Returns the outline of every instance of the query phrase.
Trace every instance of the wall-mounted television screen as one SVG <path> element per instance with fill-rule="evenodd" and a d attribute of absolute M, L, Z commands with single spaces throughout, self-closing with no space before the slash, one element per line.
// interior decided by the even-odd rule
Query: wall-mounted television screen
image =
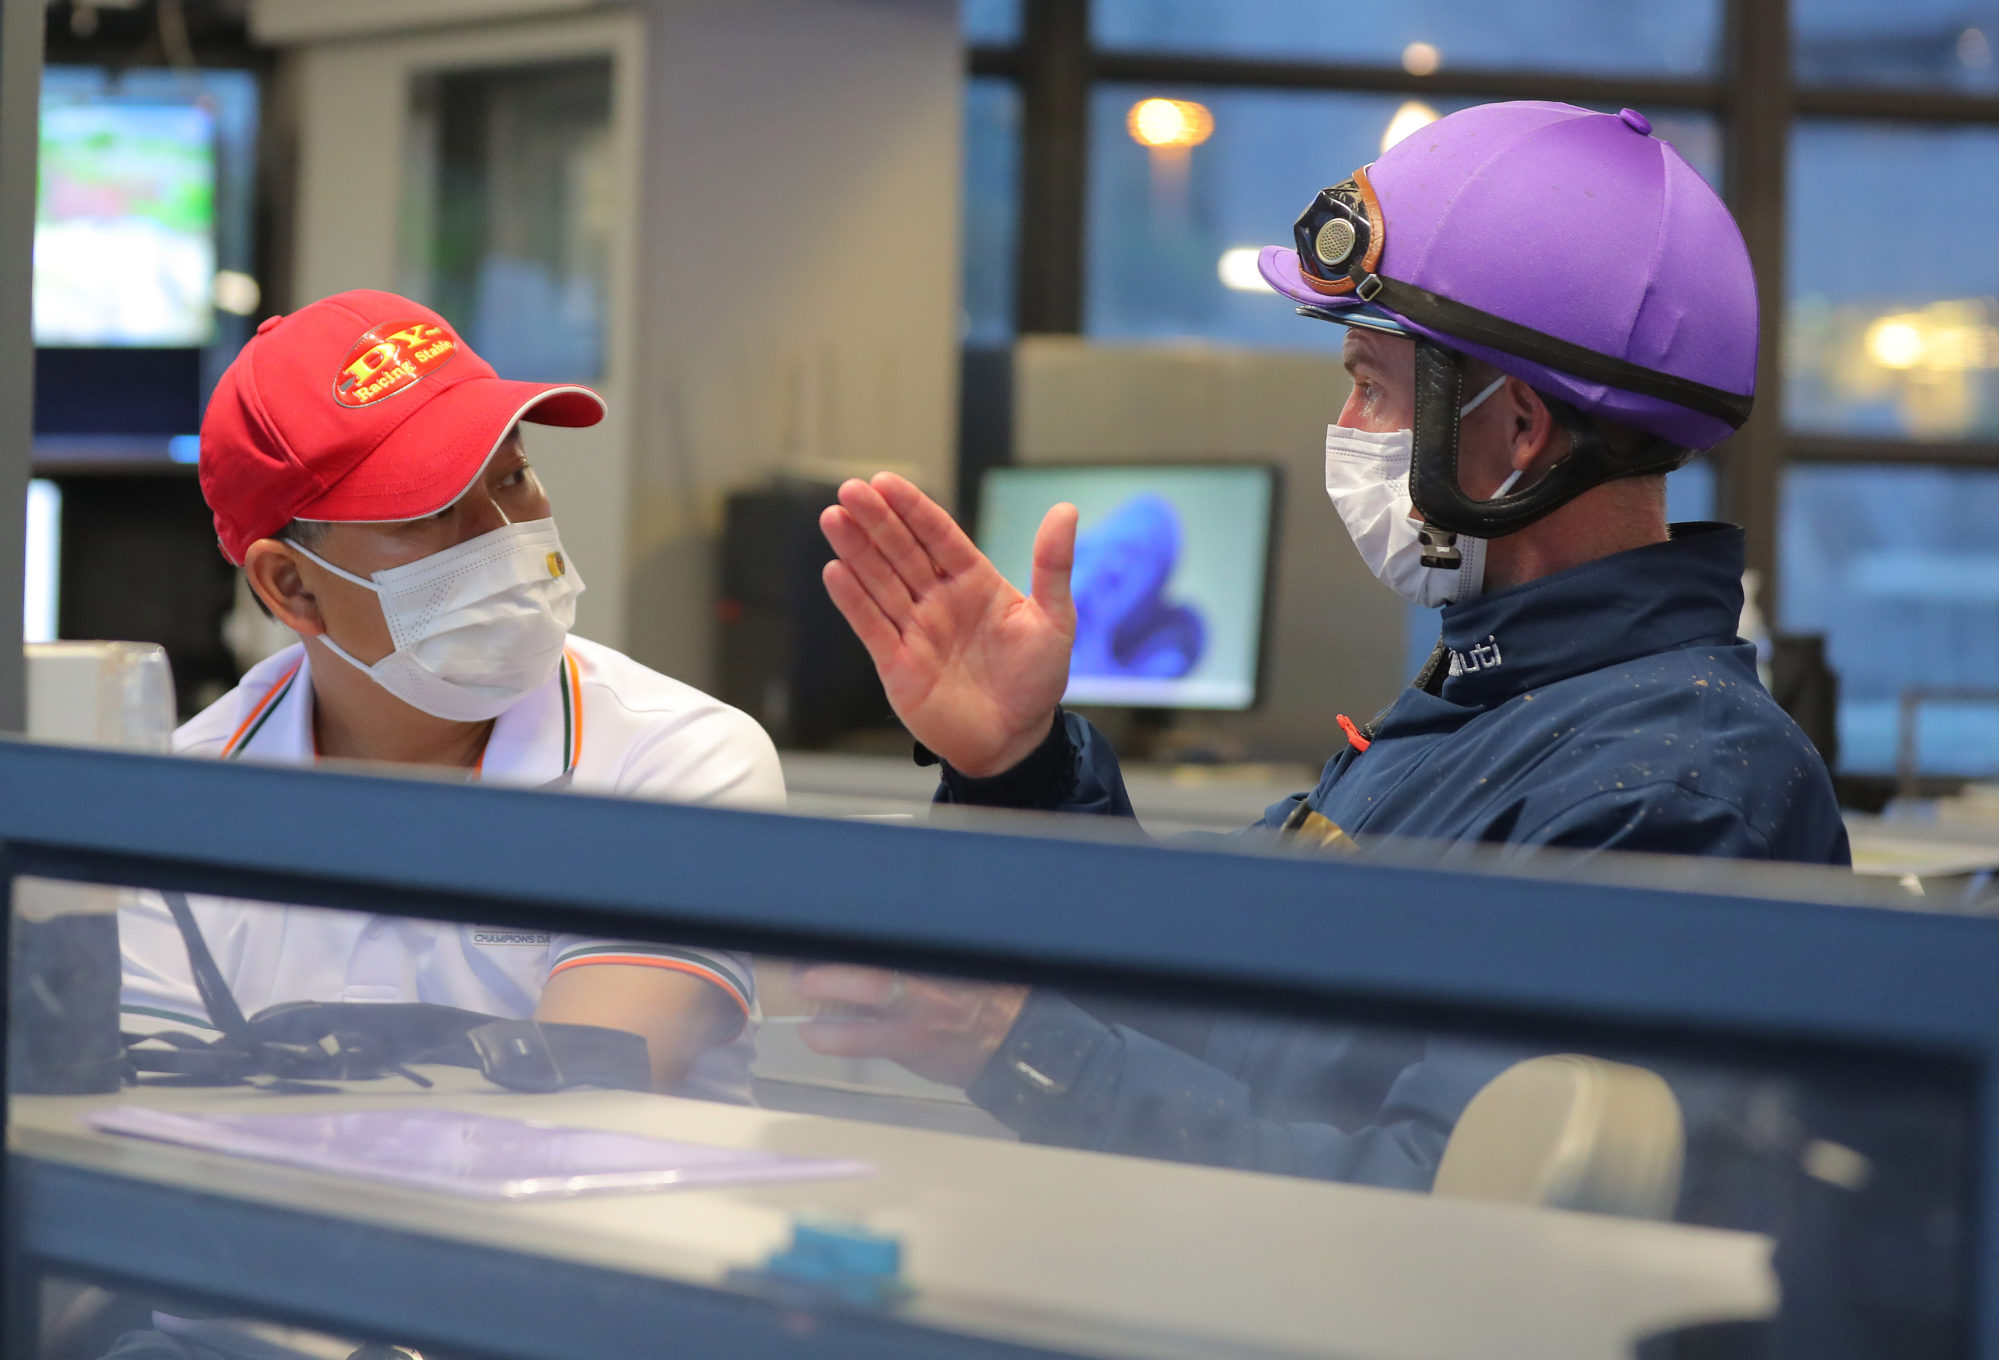
<path fill-rule="evenodd" d="M 66 97 L 58 90 L 43 103 L 40 138 L 40 178 L 34 246 L 33 301 L 34 333 L 37 346 L 199 347 L 211 342 L 215 329 L 217 147 L 215 110 L 203 101 L 112 100 Z"/>

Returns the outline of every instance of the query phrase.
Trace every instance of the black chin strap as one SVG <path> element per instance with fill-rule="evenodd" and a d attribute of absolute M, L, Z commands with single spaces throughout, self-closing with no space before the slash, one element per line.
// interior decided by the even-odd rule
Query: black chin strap
<path fill-rule="evenodd" d="M 1456 569 L 1462 561 L 1454 539 L 1461 533 L 1491 540 L 1519 531 L 1596 486 L 1617 478 L 1666 473 L 1684 464 L 1691 452 L 1662 439 L 1652 439 L 1623 457 L 1611 450 L 1592 420 L 1568 402 L 1539 394 L 1569 436 L 1570 453 L 1530 487 L 1490 500 L 1475 500 L 1463 491 L 1459 475 L 1459 411 L 1464 402 L 1462 354 L 1420 337 L 1415 342 L 1415 377 L 1410 498 L 1422 516 L 1423 566 Z"/>

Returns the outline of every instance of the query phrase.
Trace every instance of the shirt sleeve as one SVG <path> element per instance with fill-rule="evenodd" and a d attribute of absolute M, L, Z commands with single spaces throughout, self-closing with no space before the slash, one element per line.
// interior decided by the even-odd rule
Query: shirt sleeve
<path fill-rule="evenodd" d="M 615 793 L 624 796 L 752 810 L 781 811 L 787 801 L 782 769 L 774 743 L 759 723 L 740 711 L 717 703 L 683 721 L 663 725 L 634 743 L 616 780 Z"/>
<path fill-rule="evenodd" d="M 746 1022 L 754 1016 L 757 1002 L 753 968 L 746 954 L 676 945 L 609 940 L 559 933 L 551 938 L 549 977 L 577 968 L 605 964 L 657 968 L 699 978 L 720 989 Z"/>
<path fill-rule="evenodd" d="M 620 772 L 616 788 L 618 795 L 753 810 L 776 811 L 785 807 L 785 785 L 775 745 L 758 722 L 738 710 L 717 704 L 685 722 L 667 725 L 635 744 Z M 702 979 L 720 990 L 746 1025 L 758 1016 L 754 973 L 749 955 L 729 951 L 558 934 L 551 941 L 549 977 L 575 968 L 606 964 L 659 968 Z"/>
<path fill-rule="evenodd" d="M 1230 1072 L 1134 1029 L 1102 1022 L 1058 994 L 1036 992 L 1002 1046 L 967 1095 L 1029 1141 L 1200 1164 L 1427 1191 L 1457 1119 L 1478 1089 L 1525 1054 L 1471 1043 L 1429 1042 L 1417 1061 L 1397 1074 L 1372 1122 L 1349 1130 L 1324 1121 L 1291 1121 L 1260 1116 L 1250 1087 Z M 1327 1070 L 1358 1059 L 1353 1032 L 1330 1027 L 1315 1041 L 1335 1050 L 1324 1055 Z"/>
<path fill-rule="evenodd" d="M 1013 769 L 986 779 L 971 778 L 945 766 L 935 803 L 1127 817 L 1135 816 L 1114 750 L 1102 734 L 1083 718 L 1065 711 L 1045 743 Z"/>

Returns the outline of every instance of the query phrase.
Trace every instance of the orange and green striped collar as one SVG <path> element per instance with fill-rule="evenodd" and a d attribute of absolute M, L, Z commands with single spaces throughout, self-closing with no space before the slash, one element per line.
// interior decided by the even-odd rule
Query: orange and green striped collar
<path fill-rule="evenodd" d="M 558 678 L 562 705 L 564 753 L 562 774 L 567 777 L 573 775 L 581 754 L 583 738 L 583 710 L 579 663 L 573 651 L 565 647 L 563 654 L 563 664 Z"/>
<path fill-rule="evenodd" d="M 223 748 L 220 758 L 226 760 L 236 759 L 261 730 L 281 705 L 295 683 L 305 663 L 302 655 L 256 704 L 237 728 Z"/>
<path fill-rule="evenodd" d="M 574 652 L 565 647 L 557 680 L 561 706 L 563 747 L 562 775 L 573 776 L 583 748 L 584 728 L 580 664 Z M 306 662 L 302 655 L 272 686 L 243 719 L 222 750 L 220 759 L 236 760 L 263 729 L 297 683 Z M 483 752 L 479 764 L 484 767 Z"/>

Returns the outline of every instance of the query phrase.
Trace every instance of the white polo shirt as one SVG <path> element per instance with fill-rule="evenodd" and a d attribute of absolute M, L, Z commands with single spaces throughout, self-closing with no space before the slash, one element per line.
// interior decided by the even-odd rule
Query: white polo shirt
<path fill-rule="evenodd" d="M 721 951 L 598 939 L 562 933 L 452 924 L 345 911 L 191 896 L 190 907 L 245 1015 L 285 1001 L 421 1001 L 514 1018 L 531 1016 L 547 979 L 560 971 L 606 963 L 667 968 L 700 978 L 719 989 L 744 1020 L 734 1039 L 704 1052 L 676 1093 L 747 1103 L 757 1001 L 749 958 Z M 571 636 L 559 674 L 496 719 L 477 777 L 480 781 L 538 788 L 562 780 L 579 791 L 747 808 L 781 809 L 785 794 L 777 753 L 766 732 L 749 716 L 608 648 Z M 260 662 L 226 695 L 180 728 L 172 744 L 178 754 L 221 759 L 309 765 L 315 758 L 310 661 L 301 643 Z M 158 894 L 129 892 L 120 908 L 124 1024 L 133 1031 L 185 1028 L 212 1030 L 193 982 L 182 940 Z"/>

